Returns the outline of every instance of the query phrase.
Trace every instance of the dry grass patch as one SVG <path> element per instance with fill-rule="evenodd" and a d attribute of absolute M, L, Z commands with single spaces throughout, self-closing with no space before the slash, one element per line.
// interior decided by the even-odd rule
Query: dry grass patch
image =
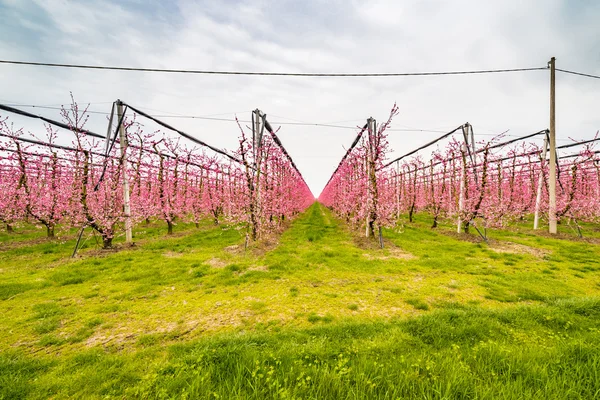
<path fill-rule="evenodd" d="M 204 264 L 208 265 L 213 268 L 217 269 L 221 269 L 225 268 L 228 264 L 227 262 L 221 259 L 214 257 L 210 259 L 204 262 L 206 263 Z"/>
<path fill-rule="evenodd" d="M 542 258 L 550 254 L 550 251 L 540 248 L 536 248 L 513 242 L 498 241 L 490 241 L 489 248 L 494 251 L 498 253 L 521 254 L 527 254 L 532 255 L 538 258 Z"/>

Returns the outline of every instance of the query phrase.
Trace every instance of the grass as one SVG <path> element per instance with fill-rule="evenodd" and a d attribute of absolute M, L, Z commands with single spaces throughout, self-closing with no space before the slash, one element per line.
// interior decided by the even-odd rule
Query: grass
<path fill-rule="evenodd" d="M 317 203 L 299 216 L 279 238 L 270 238 L 244 251 L 244 236 L 237 226 L 179 225 L 175 236 L 166 238 L 161 223 L 138 227 L 135 233 L 136 246 L 108 252 L 96 250 L 90 236 L 77 259 L 69 259 L 74 244 L 71 231 L 52 243 L 42 238 L 44 232 L 24 226 L 15 235 L 0 234 L 0 398 L 333 398 L 422 398 L 426 399 L 477 398 L 600 398 L 600 359 L 598 322 L 600 318 L 600 249 L 592 226 L 585 241 L 567 233 L 555 238 L 530 230 L 525 223 L 490 232 L 490 245 L 477 241 L 474 235 L 455 235 L 450 224 L 431 230 L 426 215 L 418 215 L 415 223 L 384 231 L 385 249 L 361 238 Z"/>

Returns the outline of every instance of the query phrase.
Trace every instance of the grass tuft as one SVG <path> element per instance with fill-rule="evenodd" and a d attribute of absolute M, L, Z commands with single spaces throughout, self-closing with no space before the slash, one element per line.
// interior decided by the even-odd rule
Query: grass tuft
<path fill-rule="evenodd" d="M 429 306 L 427 303 L 420 299 L 416 298 L 410 298 L 405 300 L 406 303 L 412 305 L 415 309 L 422 310 L 426 311 L 429 310 Z"/>

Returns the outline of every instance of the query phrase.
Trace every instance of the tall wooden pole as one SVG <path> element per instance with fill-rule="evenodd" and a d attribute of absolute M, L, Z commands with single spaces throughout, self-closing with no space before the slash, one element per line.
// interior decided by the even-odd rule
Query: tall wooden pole
<path fill-rule="evenodd" d="M 400 168 L 399 161 L 397 161 L 396 164 L 396 179 L 397 197 L 396 202 L 397 200 L 396 209 L 396 219 L 397 221 L 400 217 L 400 204 L 401 196 L 400 175 Z"/>
<path fill-rule="evenodd" d="M 120 149 L 122 162 L 123 188 L 124 213 L 125 217 L 125 224 L 126 242 L 132 242 L 131 212 L 130 205 L 130 197 L 127 173 L 127 160 L 126 156 L 127 140 L 125 133 L 123 121 L 123 106 L 121 101 L 117 99 L 117 108 L 118 120 L 121 122 L 119 127 Z"/>
<path fill-rule="evenodd" d="M 253 140 L 254 162 L 256 180 L 255 197 L 255 212 L 257 216 L 260 215 L 261 203 L 261 197 L 260 176 L 262 156 L 262 131 L 263 127 L 262 120 L 262 112 L 258 109 L 253 111 L 254 116 L 253 135 Z"/>
<path fill-rule="evenodd" d="M 557 234 L 556 198 L 556 170 L 557 166 L 556 151 L 556 137 L 555 114 L 555 57 L 552 57 L 549 63 L 550 67 L 550 134 L 550 154 L 549 177 L 549 233 L 553 234 Z"/>
<path fill-rule="evenodd" d="M 369 197 L 370 193 L 369 186 L 369 179 L 370 175 L 369 170 L 369 159 L 368 161 L 369 155 L 369 148 L 367 145 L 367 154 L 365 160 L 365 166 L 364 166 L 367 177 L 367 181 L 366 194 L 367 195 L 365 205 L 366 209 L 365 216 L 365 237 L 369 237 L 369 219 L 370 215 L 369 208 Z"/>
<path fill-rule="evenodd" d="M 459 199 L 458 208 L 457 229 L 457 233 L 461 233 L 462 229 L 462 223 L 464 204 L 464 198 L 466 187 L 466 156 L 465 154 L 467 150 L 467 144 L 463 143 L 461 147 L 461 156 L 462 154 L 461 163 L 461 173 L 460 180 Z"/>
<path fill-rule="evenodd" d="M 375 119 L 371 117 L 367 120 L 368 132 L 366 166 L 367 178 L 367 211 L 365 236 L 369 237 L 371 233 L 375 236 L 374 228 L 374 224 L 377 217 L 377 195 L 378 197 L 377 189 L 375 165 L 375 152 L 378 150 L 375 148 L 376 132 L 377 127 Z"/>
<path fill-rule="evenodd" d="M 367 141 L 364 168 L 367 178 L 366 192 L 365 213 L 365 237 L 369 237 L 369 224 L 370 210 L 369 206 L 370 198 L 370 192 L 369 188 L 370 180 L 370 164 L 369 160 L 370 154 L 370 128 L 371 130 L 370 121 L 370 117 L 367 121 Z"/>
<path fill-rule="evenodd" d="M 253 135 L 253 144 L 254 156 L 255 168 L 259 162 L 260 155 L 259 153 L 259 149 L 261 145 L 262 134 L 261 129 L 261 110 L 257 109 L 253 111 L 254 116 Z"/>
<path fill-rule="evenodd" d="M 105 146 L 105 153 L 108 157 L 108 151 L 113 131 L 112 132 L 112 127 L 114 115 L 116 102 L 114 102 L 112 106 L 111 111 L 109 118 L 109 120 L 106 137 Z"/>

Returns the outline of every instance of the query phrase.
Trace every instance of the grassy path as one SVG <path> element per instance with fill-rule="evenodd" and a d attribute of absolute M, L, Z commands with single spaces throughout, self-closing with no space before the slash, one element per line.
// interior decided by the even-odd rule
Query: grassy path
<path fill-rule="evenodd" d="M 317 202 L 295 220 L 276 242 L 243 251 L 243 236 L 236 227 L 205 225 L 200 229 L 180 226 L 181 236 L 161 237 L 162 227 L 145 227 L 136 231 L 139 246 L 114 253 L 102 253 L 69 260 L 72 241 L 48 243 L 28 232 L 16 240 L 0 235 L 0 312 L 0 398 L 300 398 L 304 399 L 413 398 L 595 398 L 600 396 L 600 272 L 600 246 L 592 243 L 544 237 L 525 232 L 497 231 L 491 246 L 471 242 L 442 229 L 430 230 L 425 220 L 384 232 L 386 248 L 381 250 L 346 227 Z M 29 247 L 18 242 L 30 239 Z"/>

